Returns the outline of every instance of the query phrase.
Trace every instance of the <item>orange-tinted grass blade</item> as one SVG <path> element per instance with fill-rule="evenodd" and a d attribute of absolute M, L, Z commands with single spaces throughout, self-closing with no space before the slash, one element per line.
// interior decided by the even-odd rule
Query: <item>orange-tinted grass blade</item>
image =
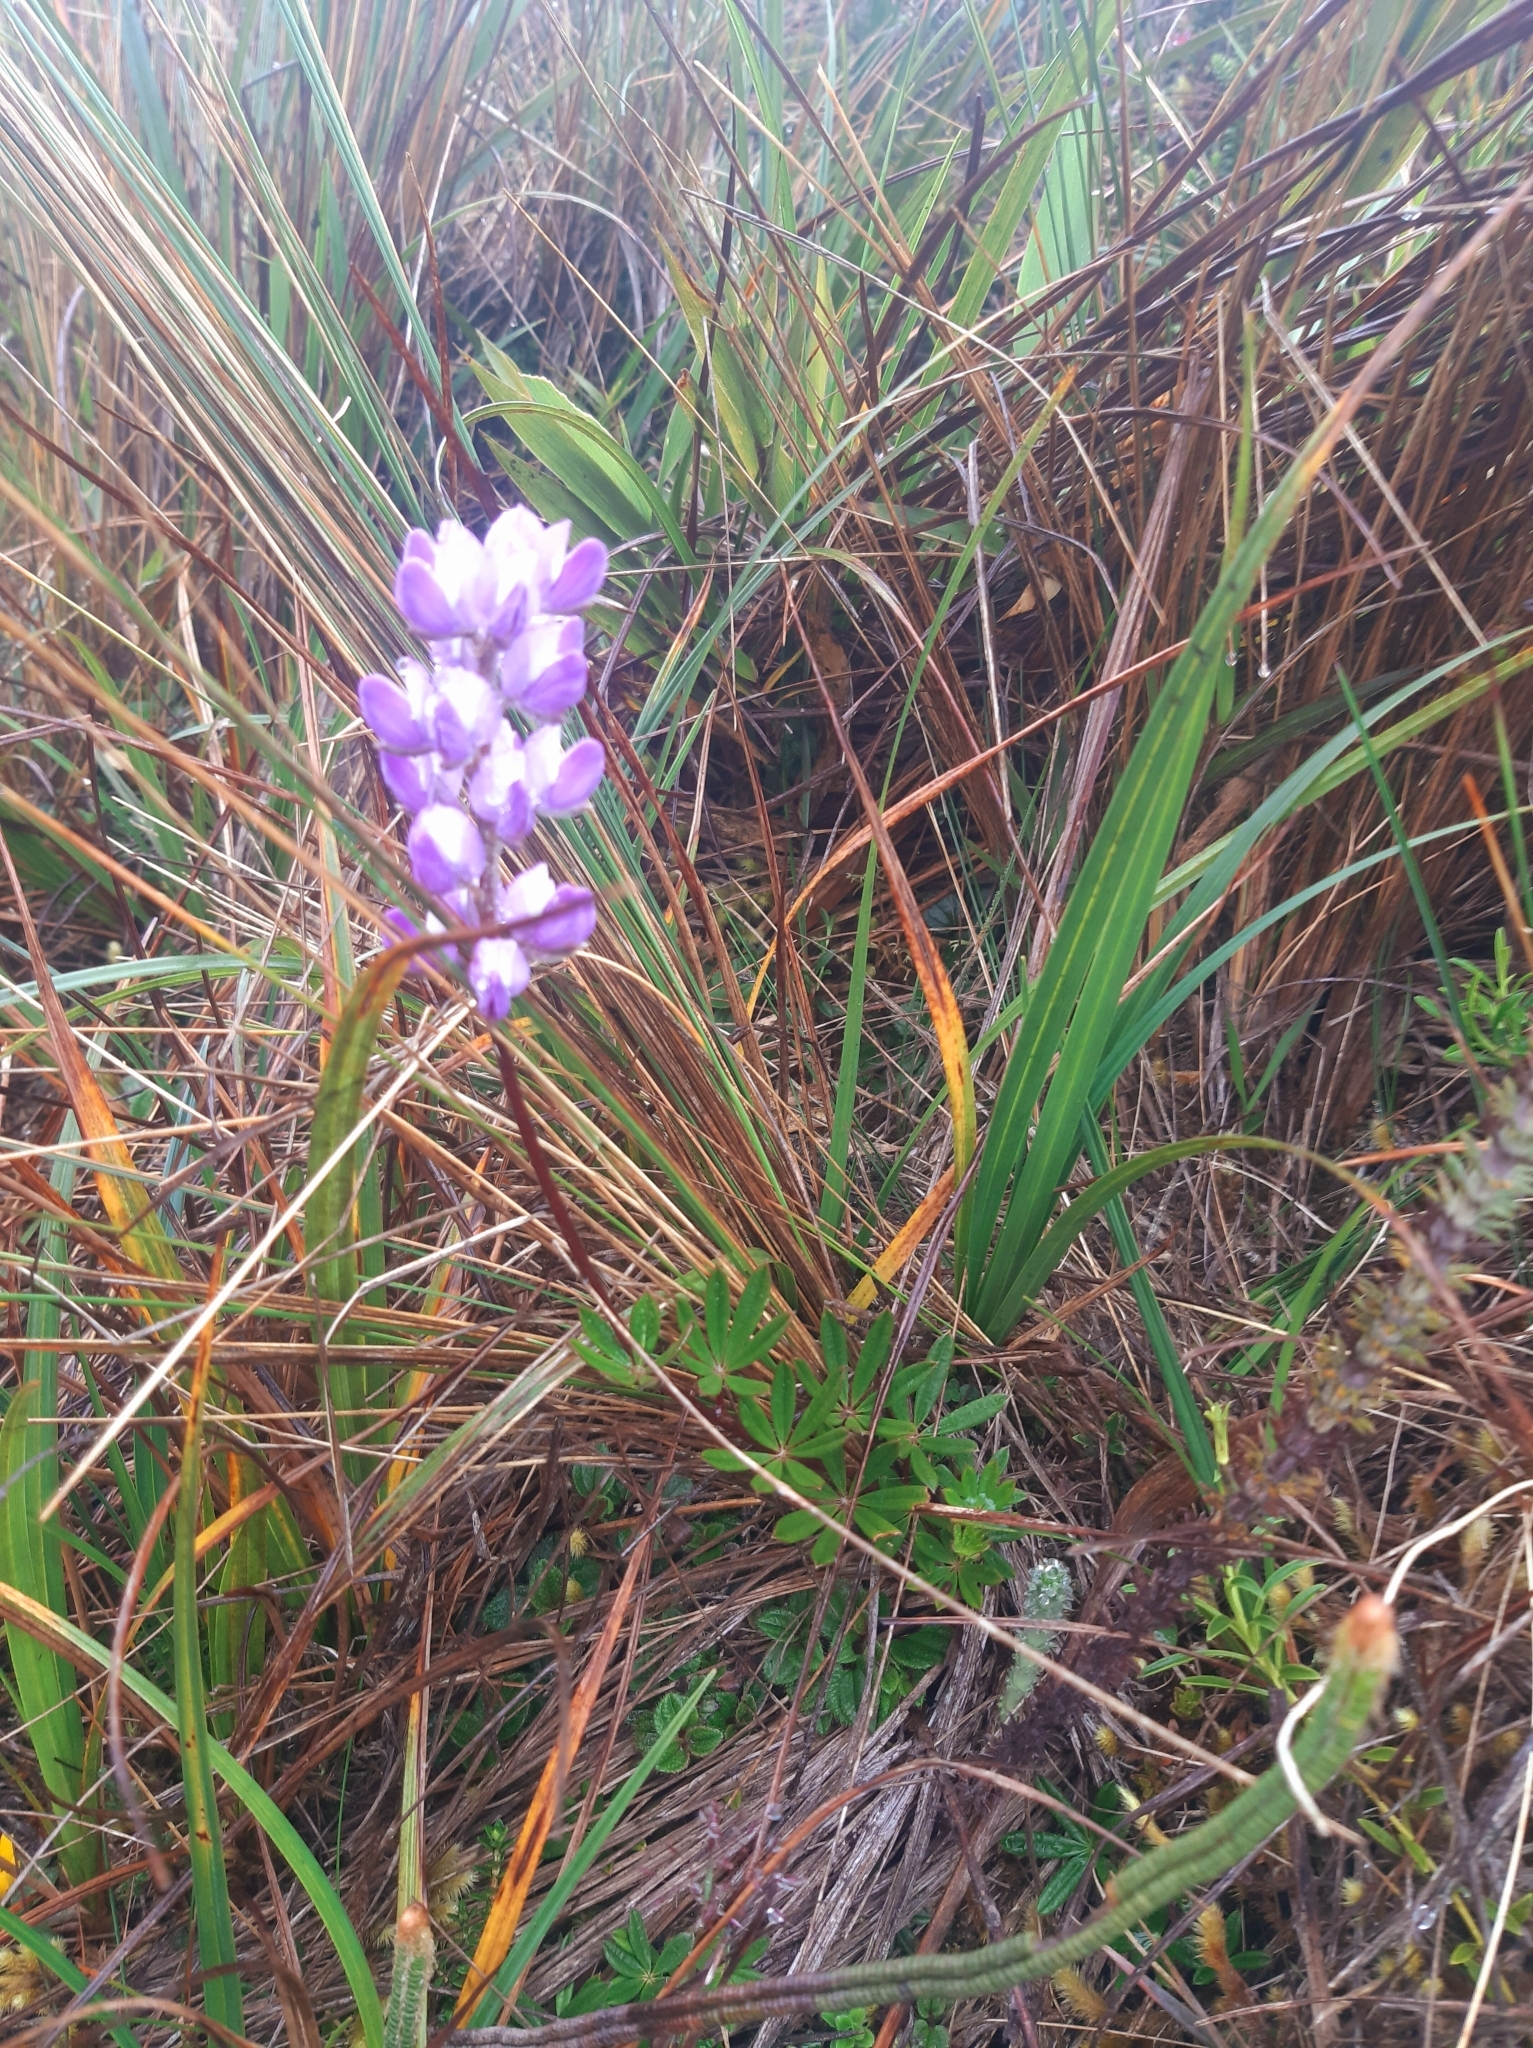
<path fill-rule="evenodd" d="M 949 1166 L 876 1261 L 871 1269 L 853 1289 L 848 1298 L 850 1306 L 860 1311 L 871 1307 L 879 1285 L 888 1285 L 931 1229 L 951 1196 L 954 1183 L 954 1169 Z"/>
<path fill-rule="evenodd" d="M 1473 774 L 1465 774 L 1462 783 L 1479 824 L 1486 848 L 1504 898 L 1509 919 L 1522 946 L 1529 969 L 1533 973 L 1533 934 L 1528 929 L 1518 895 L 1492 823 Z"/>
<path fill-rule="evenodd" d="M 976 1137 L 976 1118 L 969 1050 L 959 1008 L 937 945 L 924 921 L 876 797 L 847 736 L 835 702 L 801 618 L 790 581 L 784 580 L 784 596 L 815 678 L 834 735 L 859 796 L 881 860 L 932 1023 L 947 1080 L 956 1171 L 963 1173 L 973 1155 Z"/>
<path fill-rule="evenodd" d="M 195 1540 L 195 1558 L 199 1562 L 219 1543 L 236 1532 L 239 1527 L 278 1498 L 282 1490 L 276 1483 L 268 1482 L 255 1491 L 243 1497 L 199 1531 Z M 159 1601 L 172 1583 L 175 1568 L 169 1567 L 162 1574 L 144 1601 L 135 1621 L 135 1629 Z"/>
<path fill-rule="evenodd" d="M 47 961 L 4 835 L 0 833 L 0 850 L 29 953 L 55 1059 L 93 1166 L 104 1209 L 120 1233 L 124 1248 L 140 1267 L 155 1278 L 180 1283 L 184 1275 L 158 1215 L 151 1210 L 106 1097 L 83 1052 L 49 974 Z"/>
<path fill-rule="evenodd" d="M 503 1873 L 454 2011 L 454 2024 L 464 2024 L 470 2018 L 511 1947 L 540 1857 L 557 1815 L 566 1777 L 593 1709 L 630 1602 L 649 1557 L 650 1543 L 647 1535 L 635 1545 L 626 1571 L 586 1668 L 570 1702 L 569 1715 L 544 1768 L 519 1835 Z"/>

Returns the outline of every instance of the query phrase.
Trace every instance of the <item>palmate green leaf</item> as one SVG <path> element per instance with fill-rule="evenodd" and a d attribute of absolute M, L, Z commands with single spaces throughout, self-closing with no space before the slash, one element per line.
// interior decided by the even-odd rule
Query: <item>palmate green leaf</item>
<path fill-rule="evenodd" d="M 222 1745 L 209 1739 L 206 1754 L 213 1773 L 259 1825 L 304 1890 L 333 1943 L 359 2012 L 366 2048 L 382 2048 L 382 2015 L 368 1955 L 340 1900 L 311 1850 L 266 1790 Z M 54 1614 L 17 1587 L 0 1580 L 0 1612 L 8 1621 L 28 1628 L 79 1667 L 96 1674 L 105 1674 L 111 1663 L 110 1651 L 69 1621 Z M 127 1663 L 119 1668 L 124 1692 L 169 1729 L 178 1726 L 177 1706 L 166 1693 Z"/>

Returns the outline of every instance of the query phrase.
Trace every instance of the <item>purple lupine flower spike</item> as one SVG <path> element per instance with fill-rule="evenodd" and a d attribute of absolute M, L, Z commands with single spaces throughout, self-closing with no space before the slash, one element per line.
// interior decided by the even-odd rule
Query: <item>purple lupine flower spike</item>
<path fill-rule="evenodd" d="M 415 880 L 459 926 L 504 924 L 513 930 L 475 941 L 467 960 L 468 979 L 483 1017 L 498 1022 L 528 985 L 536 963 L 565 957 L 589 940 L 597 907 L 590 890 L 554 882 L 540 862 L 508 881 L 501 874 L 501 851 L 525 841 L 541 816 L 568 816 L 590 800 L 603 775 L 603 748 L 589 737 L 565 747 L 557 722 L 584 696 L 588 675 L 580 610 L 597 596 L 607 571 L 607 551 L 593 538 L 571 545 L 568 521 L 546 525 L 525 505 L 500 513 L 481 541 L 457 520 L 406 535 L 395 580 L 395 598 L 404 621 L 427 645 L 431 661 L 401 660 L 397 679 L 370 674 L 358 684 L 359 709 L 378 743 L 380 772 L 391 797 L 412 819 L 407 843 Z M 419 928 L 402 913 L 390 912 L 393 928 L 413 935 Z M 446 945 L 432 957 L 445 968 L 464 961 Z M 445 930 L 440 917 L 430 913 L 424 929 Z"/>

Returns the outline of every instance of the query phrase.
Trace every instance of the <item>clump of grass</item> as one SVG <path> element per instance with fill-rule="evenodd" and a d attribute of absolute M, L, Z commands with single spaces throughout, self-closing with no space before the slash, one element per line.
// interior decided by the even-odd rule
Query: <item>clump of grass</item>
<path fill-rule="evenodd" d="M 1304 1677 L 1354 1581 L 1517 1478 L 1522 1114 L 1483 1087 L 1520 1058 L 1526 1003 L 1490 928 L 1526 929 L 1528 450 L 1525 48 L 1513 13 L 1017 14 L 381 6 L 313 11 L 293 0 L 69 15 L 17 0 L 0 25 L 0 620 L 3 624 L 0 1223 L 6 1314 L 0 1461 L 5 1998 L 146 2048 L 183 2023 L 417 2041 L 453 2015 L 548 2017 L 708 1963 L 717 1983 L 949 1945 L 967 1884 L 995 1941 L 1027 1866 L 1014 1795 L 956 1771 L 976 1728 L 1005 1718 L 1070 1815 L 1079 1906 L 1122 1860 L 1126 1799 L 1154 1856 L 1227 1813 L 1164 1762 L 1196 1734 L 1200 1769 L 1259 1744 L 1264 1696 Z M 418 902 L 354 695 L 399 650 L 391 565 L 406 526 L 486 516 L 515 496 L 613 551 L 589 721 L 610 777 L 588 815 L 543 823 L 536 852 L 601 900 L 597 941 L 487 1032 L 466 1003 L 382 964 L 385 905 Z M 1369 1857 L 1296 1837 L 1239 1876 L 1243 1938 L 1327 2030 L 1331 1979 L 1420 1995 L 1404 1879 L 1473 1923 L 1433 1971 L 1459 1995 L 1496 1996 L 1496 1899 L 1514 1839 L 1518 1529 L 1489 1514 L 1457 1561 L 1451 1613 L 1407 1673 L 1414 1718 L 1369 1746 L 1343 1795 Z M 1197 1942 L 1221 2000 L 1242 1980 L 1212 1865 L 1134 1934 L 1178 2025 L 1200 2026 Z M 1052 1667 L 1034 1697 L 990 1608 L 1020 1538 L 1079 1548 L 1005 1595 Z M 1057 1979 L 1080 2018 L 1133 2031 L 1146 1993 L 1112 1976 Z M 1325 1431 L 1323 1503 L 1278 1467 L 1328 1393 L 1336 1419 L 1392 1426 Z M 888 2048 L 900 2019 L 839 1993 L 817 2004 Z M 1493 863 L 1458 783 L 1465 760 L 1491 792 Z M 1399 1214 L 1406 1265 L 1379 1280 L 1377 1221 Z M 1365 1184 L 1314 1178 L 1328 1145 Z M 1086 1704 L 1114 1739 L 1082 1761 Z"/>

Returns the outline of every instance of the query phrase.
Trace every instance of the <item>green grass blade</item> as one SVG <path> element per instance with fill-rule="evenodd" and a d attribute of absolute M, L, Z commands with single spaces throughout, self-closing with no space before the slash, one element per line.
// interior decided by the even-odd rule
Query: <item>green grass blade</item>
<path fill-rule="evenodd" d="M 0 1907 L 0 1928 L 19 1948 L 35 1957 L 44 1967 L 75 1995 L 84 1990 L 90 1980 L 50 1936 L 7 1908 Z M 99 2023 L 120 2048 L 140 2048 L 139 2039 L 132 2029 L 122 2021 L 109 2015 L 103 2015 Z M 82 2023 L 91 2019 L 91 2009 L 87 2006 L 78 2017 Z"/>
<path fill-rule="evenodd" d="M 544 1939 L 662 1756 L 690 1722 L 705 1693 L 718 1675 L 710 1669 L 699 1678 L 675 1718 L 661 1730 L 595 1822 L 500 1967 L 481 2000 L 471 2023 L 485 2023 L 495 2003 L 511 1994 L 535 1958 Z"/>
<path fill-rule="evenodd" d="M 823 1227 L 832 1234 L 840 1229 L 849 1192 L 848 1163 L 851 1133 L 855 1114 L 872 914 L 877 872 L 877 848 L 869 847 L 854 944 L 831 1131 L 819 1215 Z"/>
<path fill-rule="evenodd" d="M 243 1990 L 234 1968 L 237 1955 L 220 1821 L 210 1759 L 198 1599 L 196 1546 L 202 1494 L 201 1419 L 211 1345 L 206 1342 L 197 1362 L 187 1414 L 176 1517 L 173 1623 L 176 1722 L 180 1742 L 188 1844 L 200 1964 L 205 1974 L 203 1997 L 208 2017 L 238 2034 L 244 2034 Z"/>
<path fill-rule="evenodd" d="M 0 1576 L 27 1589 L 53 1613 L 64 1612 L 56 1533 L 45 1531 L 39 1519 L 44 1490 L 57 1481 L 57 1459 L 49 1441 L 56 1438 L 56 1390 L 45 1408 L 38 1380 L 28 1379 L 10 1398 L 0 1430 Z M 6 1624 L 6 1641 L 27 1734 L 43 1783 L 60 1812 L 68 1812 L 81 1797 L 84 1760 L 83 1724 L 70 1672 L 53 1651 L 16 1624 Z M 96 1873 L 95 1845 L 75 1823 L 65 1823 L 60 1840 L 60 1856 L 72 1884 L 84 1882 Z"/>
<path fill-rule="evenodd" d="M 219 1742 L 209 1739 L 205 1751 L 213 1772 L 259 1825 L 306 1893 L 335 1948 L 357 2006 L 367 2048 L 382 2048 L 382 2015 L 371 1966 L 365 1948 L 330 1881 L 297 1830 L 254 1777 Z M 0 1580 L 0 1615 L 26 1626 L 84 1670 L 102 1676 L 111 1663 L 110 1652 L 75 1625 L 53 1614 L 18 1588 Z M 120 1671 L 124 1692 L 170 1729 L 178 1726 L 177 1706 L 163 1690 L 128 1665 Z"/>
<path fill-rule="evenodd" d="M 1467 1042 L 1467 1031 L 1458 996 L 1458 992 L 1433 906 L 1388 780 L 1384 773 L 1347 676 L 1338 669 L 1338 680 L 1358 737 L 1360 750 L 1366 762 L 1385 814 L 1436 964 L 1444 997 L 1461 1044 Z"/>
<path fill-rule="evenodd" d="M 390 950 L 379 955 L 358 977 L 338 1020 L 316 1098 L 308 1152 L 310 1175 L 342 1147 L 361 1119 L 364 1086 L 384 1015 L 412 961 Z M 354 1224 L 361 1178 L 359 1156 L 366 1140 L 358 1139 L 347 1157 L 312 1190 L 306 1209 L 306 1243 L 311 1252 L 313 1289 L 321 1304 L 342 1304 L 355 1297 L 361 1277 Z M 367 1420 L 371 1388 L 367 1366 L 345 1362 L 348 1329 L 343 1328 L 320 1346 L 332 1412 L 346 1419 L 343 1434 L 352 1434 Z M 346 1473 L 355 1484 L 365 1477 L 373 1460 L 362 1452 L 344 1453 Z M 381 1200 L 374 1182 L 372 1207 L 375 1221 L 381 1227 Z"/>
<path fill-rule="evenodd" d="M 40 1512 L 58 1479 L 58 1341 L 62 1330 L 61 1300 L 41 1276 L 68 1271 L 68 1231 L 61 1220 L 44 1215 L 37 1220 L 36 1286 L 26 1309 L 26 1334 L 38 1348 L 25 1353 L 21 1386 L 11 1396 L 0 1430 L 0 1576 L 25 1588 L 57 1616 L 66 1613 L 62 1557 L 57 1530 L 43 1525 Z M 49 1793 L 66 1810 L 82 1796 L 84 1769 L 84 1726 L 71 1672 L 55 1653 L 23 1630 L 7 1624 L 6 1641 L 38 1770 Z M 71 1883 L 84 1883 L 98 1867 L 97 1845 L 77 1824 L 66 1824 L 60 1838 L 60 1857 Z M 54 1191 L 67 1204 L 71 1199 L 79 1168 L 69 1144 L 79 1131 L 71 1115 L 61 1134 L 65 1148 L 54 1162 L 50 1178 Z"/>
<path fill-rule="evenodd" d="M 1345 422 L 1340 409 L 1319 427 L 1273 491 L 1255 524 L 1228 559 L 1149 715 L 1078 875 L 1001 1083 L 973 1195 L 969 1238 L 964 1247 L 971 1311 L 994 1339 L 1007 1333 L 1001 1313 L 1013 1273 L 1037 1245 L 1080 1144 L 1080 1121 L 1100 1089 L 1099 1068 L 1195 770 L 1229 633 L 1261 568 Z"/>
<path fill-rule="evenodd" d="M 435 346 L 429 327 L 417 308 L 404 267 L 379 203 L 376 191 L 305 0 L 274 0 L 287 29 L 302 72 L 367 227 L 395 291 L 418 350 L 427 363 L 435 362 Z"/>

